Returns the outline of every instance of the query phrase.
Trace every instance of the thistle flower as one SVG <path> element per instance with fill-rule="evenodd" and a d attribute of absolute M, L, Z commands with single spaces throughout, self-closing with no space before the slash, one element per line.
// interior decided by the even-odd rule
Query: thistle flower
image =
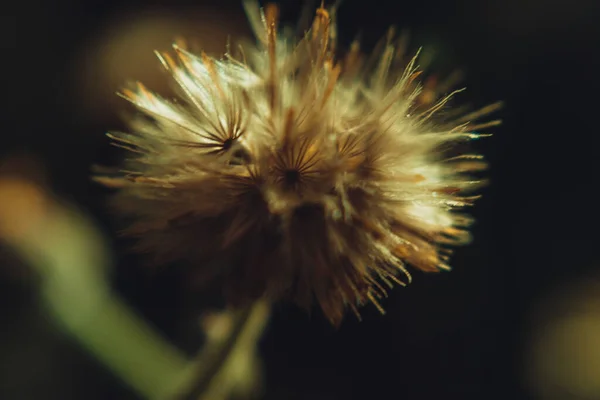
<path fill-rule="evenodd" d="M 315 300 L 332 323 L 339 324 L 347 306 L 358 314 L 357 307 L 371 301 L 383 312 L 378 301 L 392 285 L 411 282 L 407 265 L 426 272 L 447 271 L 451 245 L 468 243 L 471 217 L 455 212 L 477 199 L 466 192 L 478 184 L 468 174 L 486 167 L 480 155 L 465 154 L 449 156 L 454 144 L 481 136 L 472 131 L 495 125 L 497 121 L 477 125 L 473 122 L 497 106 L 455 118 L 441 112 L 454 93 L 440 97 L 435 91 L 424 91 L 418 81 L 417 56 L 399 68 L 393 35 L 389 35 L 374 63 L 364 62 L 356 42 L 342 61 L 336 59 L 335 11 L 318 8 L 310 29 L 298 40 L 278 30 L 278 8 L 271 4 L 262 9 L 252 2 L 244 3 L 258 43 L 242 46 L 239 58 L 229 52 L 221 59 L 193 55 L 182 46 L 174 45 L 174 57 L 167 53 L 156 53 L 181 90 L 182 101 L 169 101 L 147 90 L 141 83 L 121 94 L 142 112 L 131 123 L 133 133 L 109 133 L 116 144 L 129 150 L 135 155 L 117 175 L 97 177 L 98 181 L 120 189 L 113 202 L 119 211 L 133 220 L 124 233 L 138 238 L 137 250 L 154 253 L 156 263 L 184 259 L 192 263 L 209 278 L 222 277 L 231 302 L 242 303 L 266 295 L 273 299 L 288 298 L 307 309 Z"/>

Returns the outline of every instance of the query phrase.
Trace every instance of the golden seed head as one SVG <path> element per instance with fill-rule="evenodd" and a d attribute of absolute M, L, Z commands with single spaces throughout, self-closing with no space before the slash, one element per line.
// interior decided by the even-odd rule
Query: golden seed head
<path fill-rule="evenodd" d="M 243 302 L 265 295 L 275 299 L 287 297 L 308 308 L 316 300 L 332 323 L 340 323 L 347 305 L 355 311 L 365 302 L 377 302 L 394 283 L 401 284 L 410 280 L 405 264 L 430 272 L 447 269 L 448 246 L 467 243 L 470 219 L 454 210 L 471 205 L 476 197 L 463 194 L 478 183 L 466 174 L 486 167 L 479 155 L 450 155 L 451 144 L 477 137 L 473 130 L 496 124 L 473 122 L 496 107 L 443 120 L 436 116 L 454 94 L 442 95 L 430 81 L 423 86 L 419 83 L 415 57 L 407 60 L 397 51 L 394 37 L 389 34 L 373 68 L 364 59 L 355 43 L 341 63 L 336 59 L 334 14 L 319 7 L 310 31 L 296 40 L 277 31 L 277 7 L 270 5 L 262 12 L 255 3 L 244 3 L 258 42 L 243 47 L 239 56 L 230 53 L 217 60 L 203 54 L 196 56 L 174 45 L 174 55 L 158 54 L 160 60 L 179 86 L 183 102 L 167 101 L 138 84 L 121 95 L 135 105 L 144 117 L 131 121 L 131 133 L 111 133 L 113 141 L 135 154 L 116 175 L 95 178 L 119 190 L 114 203 L 117 209 L 134 220 L 125 232 L 138 238 L 138 250 L 154 254 L 157 263 L 186 258 L 209 276 L 220 275 L 227 283 L 226 290 L 234 301 Z M 208 260 L 221 260 L 219 267 L 206 267 Z"/>

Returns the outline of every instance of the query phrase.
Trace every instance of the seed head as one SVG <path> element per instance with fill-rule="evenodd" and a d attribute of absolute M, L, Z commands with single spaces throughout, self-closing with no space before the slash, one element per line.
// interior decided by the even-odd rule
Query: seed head
<path fill-rule="evenodd" d="M 493 125 L 498 121 L 476 125 L 472 122 L 494 109 L 496 105 L 458 118 L 442 111 L 454 93 L 444 95 L 418 83 L 417 57 L 402 62 L 393 34 L 386 39 L 373 64 L 364 61 L 356 42 L 342 61 L 336 60 L 334 11 L 319 8 L 308 32 L 299 39 L 279 33 L 277 8 L 269 4 L 264 10 L 247 1 L 246 9 L 258 43 L 243 46 L 238 57 L 229 52 L 221 59 L 195 55 L 175 44 L 174 54 L 156 53 L 181 90 L 181 100 L 170 101 L 151 92 L 139 83 L 121 95 L 139 109 L 141 116 L 131 121 L 131 133 L 110 133 L 112 140 L 135 155 L 117 175 L 97 177 L 100 182 L 119 189 L 114 205 L 134 222 L 124 232 L 138 238 L 138 250 L 153 253 L 158 264 L 185 258 L 209 277 L 222 276 L 230 299 L 241 303 L 265 295 L 274 299 L 289 298 L 308 308 L 315 300 L 334 325 L 341 321 L 346 305 L 353 309 L 371 301 L 381 310 L 378 301 L 394 283 L 403 285 L 411 280 L 406 265 L 431 273 L 446 269 L 451 246 L 468 242 L 471 219 L 455 210 L 471 205 L 476 198 L 465 193 L 479 183 L 466 174 L 485 168 L 481 156 L 457 153 L 455 144 L 481 136 L 472 131 Z M 220 260 L 217 266 L 209 267 L 210 260 Z"/>

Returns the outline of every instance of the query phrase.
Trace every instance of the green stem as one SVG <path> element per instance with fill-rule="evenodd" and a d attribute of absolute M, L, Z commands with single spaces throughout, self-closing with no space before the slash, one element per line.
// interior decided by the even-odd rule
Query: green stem
<path fill-rule="evenodd" d="M 170 399 L 193 400 L 203 399 L 212 400 L 217 398 L 210 393 L 222 393 L 225 386 L 234 390 L 237 370 L 231 366 L 238 366 L 254 357 L 257 342 L 264 327 L 269 314 L 269 306 L 262 300 L 243 310 L 234 313 L 226 312 L 233 319 L 230 331 L 223 340 L 219 338 L 208 343 L 196 361 L 189 362 L 180 352 L 152 330 L 139 316 L 111 292 L 105 276 L 106 270 L 111 263 L 103 239 L 90 221 L 82 214 L 71 208 L 52 202 L 47 211 L 25 234 L 13 235 L 6 239 L 39 274 L 41 278 L 43 296 L 50 313 L 68 334 L 144 398 L 154 400 Z"/>

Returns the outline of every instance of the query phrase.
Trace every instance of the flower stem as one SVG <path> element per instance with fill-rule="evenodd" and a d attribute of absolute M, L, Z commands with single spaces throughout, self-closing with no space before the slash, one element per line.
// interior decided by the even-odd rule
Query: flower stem
<path fill-rule="evenodd" d="M 270 308 L 267 300 L 259 300 L 250 306 L 230 314 L 231 322 L 227 333 L 215 339 L 209 341 L 194 363 L 195 377 L 188 387 L 186 391 L 179 399 L 184 400 L 212 400 L 225 397 L 231 392 L 236 390 L 241 373 L 247 377 L 256 371 L 251 362 L 255 359 L 256 345 L 264 329 L 270 313 Z M 251 382 L 252 387 L 257 382 Z"/>

